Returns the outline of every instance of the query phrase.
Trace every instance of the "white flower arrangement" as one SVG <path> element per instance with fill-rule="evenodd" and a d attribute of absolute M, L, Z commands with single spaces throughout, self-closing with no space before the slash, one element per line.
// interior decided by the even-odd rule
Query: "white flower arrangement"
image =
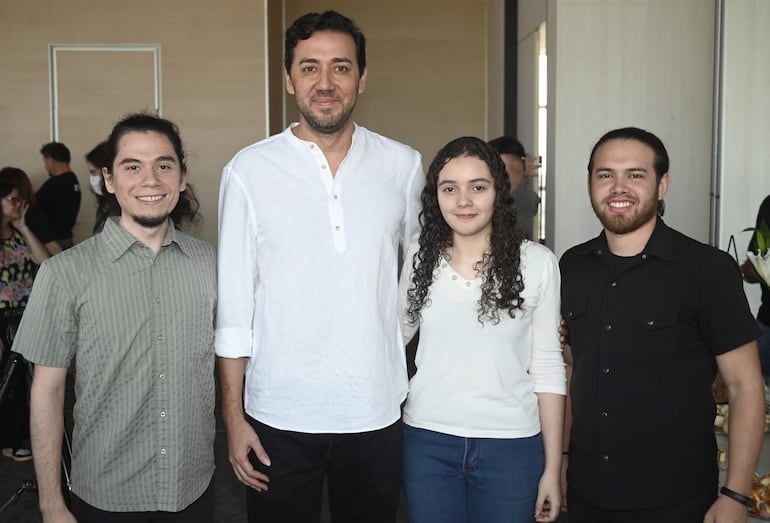
<path fill-rule="evenodd" d="M 748 251 L 747 257 L 751 262 L 758 276 L 766 286 L 770 286 L 770 229 L 767 223 L 763 220 L 758 228 L 747 228 L 743 231 L 753 231 L 755 234 L 755 252 Z"/>

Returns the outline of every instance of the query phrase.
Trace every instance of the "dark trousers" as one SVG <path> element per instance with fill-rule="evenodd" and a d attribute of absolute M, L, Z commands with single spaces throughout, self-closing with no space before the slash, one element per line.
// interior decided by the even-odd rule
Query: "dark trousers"
<path fill-rule="evenodd" d="M 29 439 L 29 395 L 30 377 L 29 365 L 23 358 L 21 363 L 17 364 L 8 378 L 9 382 L 3 398 L 0 399 L 0 447 L 17 449 L 25 446 L 25 440 Z M 23 309 L 0 309 L 0 338 L 4 347 L 2 363 L 0 363 L 0 373 L 5 374 L 11 371 L 10 366 L 12 343 L 21 318 Z"/>
<path fill-rule="evenodd" d="M 269 476 L 268 490 L 264 493 L 247 488 L 247 503 L 249 523 L 316 523 L 320 521 L 324 479 L 328 486 L 330 515 L 334 523 L 396 523 L 401 487 L 402 441 L 402 426 L 401 421 L 379 430 L 353 434 L 337 433 L 312 434 L 278 430 L 248 417 L 270 458 L 271 466 L 266 468 L 250 453 L 252 465 Z"/>
<path fill-rule="evenodd" d="M 70 511 L 79 523 L 159 523 L 163 522 L 186 523 L 213 523 L 214 495 L 213 485 L 209 484 L 208 488 L 199 498 L 186 508 L 179 512 L 154 511 L 146 512 L 110 512 L 101 510 L 88 504 L 73 494 Z"/>
<path fill-rule="evenodd" d="M 568 488 L 568 523 L 702 523 L 706 513 L 717 498 L 716 485 L 713 491 L 699 492 L 682 492 L 681 500 L 677 504 L 647 509 L 607 509 L 594 505 L 581 496 L 572 488 Z"/>

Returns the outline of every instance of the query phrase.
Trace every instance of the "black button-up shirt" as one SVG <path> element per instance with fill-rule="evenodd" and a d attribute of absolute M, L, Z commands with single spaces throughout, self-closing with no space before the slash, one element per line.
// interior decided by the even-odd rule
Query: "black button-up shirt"
<path fill-rule="evenodd" d="M 659 221 L 643 252 L 633 258 L 621 258 L 610 254 L 604 233 L 590 241 L 572 248 L 562 256 L 562 313 L 568 324 L 574 361 L 571 386 L 573 416 L 568 477 L 570 486 L 591 502 L 605 508 L 630 509 L 663 506 L 680 500 L 683 495 L 696 489 L 712 489 L 716 493 L 718 474 L 713 426 L 715 411 L 711 388 L 716 372 L 716 356 L 755 340 L 760 335 L 743 292 L 740 272 L 734 260 L 727 254 L 683 235 Z"/>

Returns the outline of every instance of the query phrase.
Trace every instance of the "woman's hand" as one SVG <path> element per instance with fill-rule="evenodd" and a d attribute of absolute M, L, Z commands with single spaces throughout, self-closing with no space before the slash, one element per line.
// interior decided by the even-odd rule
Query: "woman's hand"
<path fill-rule="evenodd" d="M 22 200 L 20 203 L 20 216 L 16 219 L 11 221 L 11 225 L 17 230 L 21 233 L 27 227 L 25 219 L 27 212 L 29 208 L 29 203 Z"/>
<path fill-rule="evenodd" d="M 539 484 L 537 500 L 535 510 L 535 521 L 540 522 L 553 522 L 558 518 L 561 510 L 561 495 L 560 476 L 558 472 L 550 474 L 547 470 L 541 477 Z"/>

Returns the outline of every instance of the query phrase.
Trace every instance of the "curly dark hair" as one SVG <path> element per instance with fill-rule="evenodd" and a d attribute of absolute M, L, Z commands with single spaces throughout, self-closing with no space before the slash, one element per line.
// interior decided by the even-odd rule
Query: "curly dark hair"
<path fill-rule="evenodd" d="M 521 295 L 524 285 L 520 269 L 520 247 L 525 237 L 516 227 L 516 212 L 510 190 L 510 182 L 503 162 L 495 149 L 479 138 L 471 137 L 461 137 L 450 142 L 439 151 L 429 167 L 425 186 L 421 196 L 422 208 L 420 215 L 421 232 L 419 239 L 419 248 L 412 261 L 414 272 L 411 286 L 407 292 L 408 305 L 407 316 L 410 322 L 416 323 L 420 320 L 422 309 L 431 303 L 428 296 L 440 258 L 452 246 L 453 232 L 443 217 L 438 202 L 438 174 L 450 160 L 460 157 L 478 158 L 486 163 L 494 181 L 495 198 L 489 249 L 475 267 L 482 274 L 481 297 L 478 303 L 478 320 L 483 324 L 486 320 L 496 325 L 500 320 L 500 311 L 507 311 L 511 319 L 524 303 Z"/>

